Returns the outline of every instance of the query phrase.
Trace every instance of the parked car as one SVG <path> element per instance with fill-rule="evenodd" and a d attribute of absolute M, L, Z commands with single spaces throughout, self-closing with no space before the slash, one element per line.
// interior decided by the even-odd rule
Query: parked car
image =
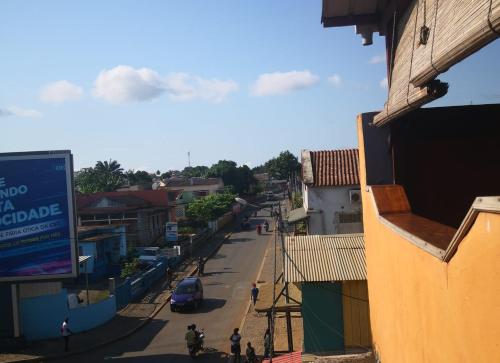
<path fill-rule="evenodd" d="M 161 251 L 159 247 L 146 247 L 142 252 L 138 258 L 140 263 L 143 264 L 152 263 L 158 261 L 161 257 Z"/>
<path fill-rule="evenodd" d="M 180 282 L 172 293 L 170 304 L 171 311 L 179 310 L 185 308 L 190 308 L 197 309 L 203 300 L 203 287 L 200 279 L 196 277 L 189 277 L 184 279 Z"/>

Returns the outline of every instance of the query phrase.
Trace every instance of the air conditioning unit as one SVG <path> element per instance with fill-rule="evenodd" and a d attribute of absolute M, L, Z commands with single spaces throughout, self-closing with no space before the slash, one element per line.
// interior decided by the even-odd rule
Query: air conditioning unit
<path fill-rule="evenodd" d="M 350 203 L 353 204 L 359 204 L 361 201 L 361 193 L 359 189 L 357 190 L 351 190 L 349 191 Z"/>

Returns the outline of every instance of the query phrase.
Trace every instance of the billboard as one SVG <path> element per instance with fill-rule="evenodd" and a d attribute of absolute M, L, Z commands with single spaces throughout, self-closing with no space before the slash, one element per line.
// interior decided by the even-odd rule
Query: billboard
<path fill-rule="evenodd" d="M 166 241 L 171 242 L 176 242 L 178 239 L 178 227 L 177 222 L 167 222 L 166 225 Z"/>
<path fill-rule="evenodd" d="M 0 281 L 51 279 L 76 276 L 76 255 L 75 246 L 76 242 L 74 204 L 72 155 L 69 151 L 52 151 L 48 152 L 35 152 L 0 154 Z"/>

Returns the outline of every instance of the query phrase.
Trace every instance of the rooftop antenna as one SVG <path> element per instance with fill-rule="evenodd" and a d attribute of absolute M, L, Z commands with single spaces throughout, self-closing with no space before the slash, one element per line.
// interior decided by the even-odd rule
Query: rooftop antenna
<path fill-rule="evenodd" d="M 192 166 L 190 164 L 190 151 L 187 152 L 188 158 L 188 167 Z"/>

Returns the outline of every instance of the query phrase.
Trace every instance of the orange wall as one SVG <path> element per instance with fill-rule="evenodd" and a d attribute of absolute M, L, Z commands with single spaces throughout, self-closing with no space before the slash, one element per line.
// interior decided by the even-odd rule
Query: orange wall
<path fill-rule="evenodd" d="M 358 118 L 358 128 L 360 159 L 360 170 L 365 237 L 371 324 L 374 347 L 378 352 L 382 362 L 500 362 L 500 214 L 481 213 L 449 263 L 445 263 L 407 241 L 388 227 L 380 223 L 371 197 L 366 188 L 365 162 L 361 118 Z"/>

